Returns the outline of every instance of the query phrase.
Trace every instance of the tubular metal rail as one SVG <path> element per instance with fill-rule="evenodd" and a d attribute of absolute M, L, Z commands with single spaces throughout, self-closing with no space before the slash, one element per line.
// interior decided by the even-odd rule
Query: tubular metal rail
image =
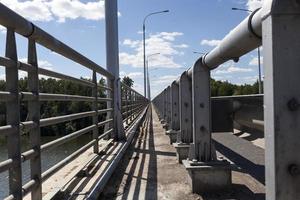
<path fill-rule="evenodd" d="M 211 144 L 211 133 L 218 127 L 220 132 L 232 129 L 232 120 L 236 120 L 244 125 L 264 130 L 266 145 L 265 151 L 266 187 L 266 193 L 267 199 L 274 200 L 299 199 L 300 195 L 299 187 L 300 181 L 300 155 L 294 152 L 300 152 L 300 140 L 299 136 L 300 124 L 299 102 L 300 95 L 298 86 L 300 69 L 298 65 L 300 58 L 298 54 L 300 50 L 300 42 L 299 38 L 300 30 L 300 2 L 292 0 L 265 0 L 262 8 L 253 12 L 226 36 L 216 48 L 197 60 L 193 67 L 186 71 L 169 86 L 156 96 L 153 103 L 168 132 L 173 132 L 178 135 L 177 141 L 190 144 L 189 148 L 190 153 L 187 157 L 191 165 L 195 166 L 216 161 L 215 152 Z M 265 77 L 264 84 L 264 95 L 255 97 L 251 96 L 237 97 L 224 97 L 210 98 L 210 71 L 231 59 L 237 62 L 241 56 L 263 44 Z M 254 101 L 253 108 L 247 107 L 234 117 L 233 115 L 246 101 Z M 264 113 L 262 116 L 262 103 L 264 108 Z"/>
<path fill-rule="evenodd" d="M 113 113 L 114 111 L 112 107 L 114 86 L 113 82 L 115 77 L 103 68 L 60 41 L 25 19 L 0 3 L 0 24 L 7 28 L 6 39 L 6 47 L 5 56 L 0 56 L 0 66 L 4 66 L 6 73 L 6 91 L 0 91 L 0 102 L 6 103 L 6 125 L 0 127 L 0 136 L 7 136 L 8 159 L 0 163 L 0 173 L 9 170 L 9 196 L 5 199 L 22 199 L 23 196 L 30 192 L 32 199 L 42 199 L 42 183 L 69 162 L 91 147 L 93 147 L 95 153 L 99 153 L 98 141 L 105 137 L 114 137 Z M 91 70 L 92 80 L 84 80 L 61 73 L 38 67 L 36 44 L 39 44 L 81 65 L 85 68 Z M 80 136 L 89 134 L 92 133 L 92 140 L 64 159 L 42 173 L 41 166 L 41 153 L 46 150 L 63 144 Z M 59 94 L 41 93 L 39 86 L 39 75 L 44 75 L 58 79 L 65 80 L 90 88 L 92 92 L 91 96 L 86 96 Z M 92 110 L 89 111 L 41 119 L 40 108 L 40 103 L 49 101 L 70 101 L 89 102 L 92 106 Z M 86 127 L 42 145 L 41 142 L 41 127 L 45 127 L 84 118 L 92 118 L 92 124 Z M 123 85 L 123 115 L 127 125 L 131 123 L 146 106 L 148 102 L 145 98 L 135 91 L 127 86 Z M 27 63 L 18 61 L 15 35 L 16 33 L 28 38 L 28 59 Z M 18 74 L 19 70 L 24 71 L 28 73 L 28 86 L 29 92 L 20 91 L 18 85 Z M 22 163 L 30 159 L 31 176 L 31 180 L 22 185 Z M 21 153 L 21 131 L 25 129 L 29 132 L 30 144 L 30 149 Z M 28 102 L 28 120 L 20 122 L 20 102 Z M 103 76 L 107 78 L 107 85 L 99 84 L 98 79 L 99 75 Z M 104 92 L 105 97 L 100 96 L 100 92 Z M 105 120 L 100 121 L 100 116 L 105 117 Z"/>
<path fill-rule="evenodd" d="M 123 83 L 121 85 L 121 89 L 122 105 L 121 110 L 124 126 L 126 128 L 130 125 L 139 114 L 145 107 L 149 102 L 146 99 L 146 102 L 144 97 L 136 91 L 129 87 Z"/>

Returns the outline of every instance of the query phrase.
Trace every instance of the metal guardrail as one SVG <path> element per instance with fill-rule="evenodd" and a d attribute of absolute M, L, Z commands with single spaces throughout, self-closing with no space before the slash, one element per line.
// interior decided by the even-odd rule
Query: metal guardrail
<path fill-rule="evenodd" d="M 7 136 L 8 159 L 4 161 L 0 162 L 0 173 L 9 170 L 9 196 L 5 199 L 22 199 L 23 196 L 30 192 L 32 199 L 42 199 L 42 182 L 48 178 L 87 149 L 93 147 L 94 153 L 99 153 L 98 141 L 105 137 L 110 137 L 114 135 L 114 120 L 113 116 L 114 86 L 115 77 L 106 70 L 73 49 L 36 26 L 0 3 L 0 24 L 7 28 L 6 39 L 6 47 L 5 56 L 0 56 L 0 66 L 4 66 L 6 73 L 6 91 L 0 91 L 0 102 L 5 102 L 7 111 L 6 116 L 7 121 L 5 126 L 0 126 L 0 135 Z M 91 70 L 92 80 L 84 80 L 64 74 L 45 69 L 38 67 L 36 44 L 39 44 L 81 65 L 85 68 Z M 92 140 L 70 155 L 44 172 L 41 171 L 41 153 L 46 150 L 56 147 L 88 133 L 92 133 Z M 92 88 L 92 96 L 83 96 L 62 94 L 40 93 L 39 84 L 39 75 L 43 75 L 59 79 L 66 80 L 91 88 Z M 40 103 L 44 101 L 71 101 L 90 102 L 92 105 L 92 110 L 84 112 L 46 118 L 41 119 L 40 108 Z M 92 125 L 86 127 L 42 145 L 40 140 L 41 134 L 40 128 L 88 117 L 92 117 Z M 148 104 L 148 100 L 134 90 L 122 84 L 123 97 L 122 104 L 124 107 L 123 114 L 125 122 L 129 126 Z M 28 63 L 18 61 L 17 54 L 16 41 L 15 37 L 16 33 L 28 38 Z M 18 74 L 19 70 L 28 72 L 28 87 L 30 92 L 24 92 L 19 90 L 18 85 Z M 30 159 L 31 176 L 31 180 L 22 186 L 22 163 Z M 25 152 L 21 152 L 21 130 L 24 128 L 29 131 L 30 145 L 30 149 Z M 28 101 L 28 121 L 20 122 L 20 102 Z M 109 86 L 105 85 L 99 84 L 97 80 L 98 75 L 106 77 Z M 99 116 L 105 114 L 107 118 L 103 121 L 99 121 Z M 99 91 L 105 91 L 106 97 L 99 97 Z M 103 103 L 107 105 L 105 109 L 99 109 L 99 105 L 103 105 Z M 105 126 L 104 132 L 101 133 L 99 128 Z"/>
<path fill-rule="evenodd" d="M 121 86 L 121 97 L 122 101 L 121 112 L 123 120 L 124 126 L 124 127 L 128 128 L 138 115 L 144 108 L 148 105 L 149 101 L 145 99 L 146 98 L 133 89 L 122 83 Z"/>
<path fill-rule="evenodd" d="M 265 74 L 264 87 L 265 95 L 256 100 L 258 104 L 252 108 L 245 109 L 241 115 L 248 115 L 248 117 L 240 122 L 264 130 L 266 145 L 265 151 L 266 177 L 266 198 L 272 200 L 300 199 L 300 192 L 297 188 L 300 182 L 300 156 L 294 152 L 300 152 L 299 132 L 300 128 L 299 98 L 299 68 L 296 64 L 300 62 L 298 53 L 300 49 L 299 40 L 300 29 L 299 25 L 300 19 L 300 3 L 292 0 L 265 0 L 262 8 L 252 13 L 226 36 L 216 48 L 197 60 L 193 67 L 183 73 L 178 79 L 156 96 L 153 102 L 168 132 L 172 131 L 180 136 L 178 141 L 190 143 L 190 151 L 187 164 L 198 166 L 216 161 L 215 154 L 211 140 L 212 126 L 214 118 L 212 112 L 220 112 L 222 117 L 218 120 L 232 121 L 230 113 L 240 106 L 233 99 L 223 98 L 224 102 L 218 111 L 214 111 L 213 104 L 222 98 L 210 98 L 210 71 L 216 68 L 228 60 L 238 61 L 241 56 L 263 44 Z M 230 97 L 244 101 L 250 101 L 252 97 Z M 263 103 L 264 120 L 262 120 L 262 112 L 258 115 L 262 108 Z M 255 112 L 255 116 L 248 112 L 247 109 Z M 174 124 L 181 124 L 176 128 Z"/>

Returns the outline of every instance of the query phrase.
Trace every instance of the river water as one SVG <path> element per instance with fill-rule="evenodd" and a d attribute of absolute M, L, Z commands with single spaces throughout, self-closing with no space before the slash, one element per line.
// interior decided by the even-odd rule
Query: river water
<path fill-rule="evenodd" d="M 44 172 L 52 166 L 62 160 L 67 156 L 71 154 L 78 149 L 89 142 L 91 139 L 91 134 L 86 134 L 71 141 L 48 151 L 42 152 L 42 171 Z M 0 173 L 0 199 L 4 199 L 8 194 L 8 172 Z M 26 162 L 22 164 L 23 185 L 30 180 L 30 165 L 29 167 L 30 162 L 26 160 Z M 7 159 L 7 150 L 6 141 L 4 138 L 0 138 L 0 162 Z M 22 152 L 28 150 L 29 145 L 29 141 L 28 136 L 23 136 L 21 141 L 22 145 Z M 49 136 L 41 138 L 43 144 L 53 140 L 58 137 L 47 137 Z"/>

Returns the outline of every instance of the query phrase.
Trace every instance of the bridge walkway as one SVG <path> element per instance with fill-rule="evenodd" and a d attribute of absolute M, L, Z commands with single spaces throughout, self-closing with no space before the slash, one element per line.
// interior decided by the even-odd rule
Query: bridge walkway
<path fill-rule="evenodd" d="M 182 164 L 178 164 L 175 148 L 169 142 L 169 138 L 165 133 L 154 109 L 149 110 L 146 117 L 141 127 L 139 132 L 134 139 L 131 145 L 128 149 L 123 159 L 106 186 L 99 199 L 119 199 L 117 200 L 133 199 L 137 200 L 144 199 L 154 200 L 159 199 L 182 200 L 186 199 L 209 200 L 241 199 L 245 200 L 264 199 L 264 185 L 257 180 L 246 171 L 238 167 L 234 170 L 232 175 L 233 179 L 233 186 L 231 191 L 217 194 L 211 194 L 208 196 L 200 196 L 192 193 L 189 185 L 187 181 L 187 172 Z M 227 136 L 223 137 L 221 133 L 215 139 L 219 141 L 227 141 Z M 237 136 L 231 134 L 228 138 Z"/>

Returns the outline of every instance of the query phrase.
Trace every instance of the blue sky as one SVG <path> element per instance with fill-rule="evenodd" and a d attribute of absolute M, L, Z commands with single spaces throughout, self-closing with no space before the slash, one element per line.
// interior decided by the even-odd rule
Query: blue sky
<path fill-rule="evenodd" d="M 154 56 L 149 60 L 152 96 L 154 96 L 175 79 L 186 69 L 192 66 L 199 56 L 192 51 L 207 52 L 214 48 L 223 37 L 249 14 L 241 11 L 231 11 L 232 7 L 246 8 L 252 10 L 261 5 L 260 0 L 119 0 L 119 25 L 120 71 L 121 76 L 128 75 L 135 80 L 134 88 L 143 93 L 143 81 L 142 36 L 142 21 L 145 15 L 152 12 L 169 9 L 169 13 L 151 16 L 147 21 L 146 27 L 147 31 L 147 54 L 160 53 L 160 55 Z M 83 54 L 105 68 L 105 46 L 104 1 L 94 0 L 0 0 L 0 2 L 6 5 L 70 46 Z M 254 51 L 242 57 L 238 63 L 228 62 L 212 72 L 212 76 L 218 80 L 227 80 L 235 84 L 253 83 L 257 78 L 257 53 Z M 92 73 L 80 66 L 42 47 L 38 47 L 39 66 L 79 77 L 90 77 Z M 27 40 L 18 35 L 18 58 L 24 60 L 27 56 Z M 5 38 L 5 29 L 0 28 L 0 48 L 1 56 L 4 56 Z M 0 79 L 4 77 L 4 68 L 0 68 Z M 20 76 L 27 75 L 21 72 Z"/>

